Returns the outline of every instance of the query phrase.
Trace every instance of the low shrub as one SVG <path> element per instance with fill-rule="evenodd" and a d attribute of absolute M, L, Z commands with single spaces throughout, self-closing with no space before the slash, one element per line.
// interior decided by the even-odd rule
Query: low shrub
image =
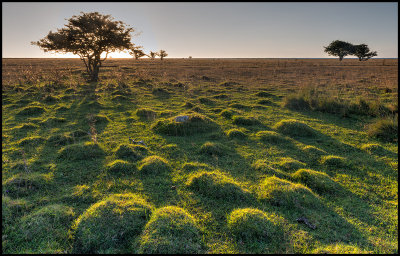
<path fill-rule="evenodd" d="M 167 206 L 156 210 L 152 215 L 150 220 L 146 225 L 141 237 L 139 253 L 148 254 L 193 254 L 204 253 L 205 246 L 201 238 L 201 234 L 198 226 L 194 218 L 183 209 L 175 206 Z"/>
<path fill-rule="evenodd" d="M 279 132 L 286 135 L 294 137 L 312 137 L 316 136 L 316 131 L 304 123 L 296 120 L 282 120 L 276 124 L 274 128 Z"/>
<path fill-rule="evenodd" d="M 74 223 L 71 229 L 70 237 L 73 239 L 73 253 L 133 253 L 136 251 L 135 244 L 151 214 L 153 207 L 141 197 L 134 194 L 129 193 L 127 194 L 115 194 L 110 196 L 99 202 L 94 204 L 83 213 Z"/>

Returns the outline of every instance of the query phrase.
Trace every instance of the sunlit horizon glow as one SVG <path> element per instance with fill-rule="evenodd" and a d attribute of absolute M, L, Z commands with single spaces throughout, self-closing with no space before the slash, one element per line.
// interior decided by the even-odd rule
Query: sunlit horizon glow
<path fill-rule="evenodd" d="M 373 50 L 378 52 L 377 58 L 398 58 L 398 2 L 392 2 L 313 2 L 282 3 L 268 2 L 188 2 L 153 3 L 135 2 L 131 3 L 125 2 L 109 3 L 105 2 L 93 3 L 77 2 L 73 3 L 63 2 L 3 2 L 2 29 L 2 58 L 80 58 L 76 55 L 45 52 L 38 47 L 30 44 L 31 41 L 36 41 L 46 36 L 49 32 L 64 27 L 68 19 L 82 12 L 92 12 L 97 11 L 103 14 L 109 14 L 117 20 L 122 21 L 134 28 L 137 35 L 132 37 L 132 42 L 143 47 L 146 54 L 152 51 L 166 50 L 169 58 L 186 58 L 190 56 L 194 58 L 336 58 L 323 52 L 323 47 L 335 40 L 341 40 L 356 44 L 365 43 Z M 108 55 L 112 58 L 134 58 L 126 52 L 113 52 Z"/>

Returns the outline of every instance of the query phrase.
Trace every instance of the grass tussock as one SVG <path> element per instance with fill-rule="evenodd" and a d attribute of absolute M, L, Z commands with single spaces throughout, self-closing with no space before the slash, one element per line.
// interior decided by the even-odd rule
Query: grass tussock
<path fill-rule="evenodd" d="M 211 156 L 221 156 L 225 155 L 228 148 L 219 143 L 209 142 L 205 142 L 200 148 L 199 152 L 202 154 L 208 155 Z"/>
<path fill-rule="evenodd" d="M 264 143 L 278 144 L 287 143 L 288 141 L 288 139 L 284 137 L 280 134 L 276 132 L 272 131 L 260 131 L 255 134 L 258 139 Z"/>
<path fill-rule="evenodd" d="M 148 153 L 148 149 L 145 147 L 141 145 L 124 144 L 120 144 L 114 151 L 116 156 L 117 157 L 121 159 L 132 161 L 137 161 L 143 159 Z"/>
<path fill-rule="evenodd" d="M 320 159 L 320 163 L 325 166 L 329 168 L 345 168 L 349 166 L 348 160 L 346 158 L 338 156 L 332 155 L 325 155 L 327 156 L 322 156 Z"/>
<path fill-rule="evenodd" d="M 137 116 L 144 119 L 155 119 L 157 117 L 158 113 L 155 111 L 148 108 L 141 108 L 137 110 L 136 113 Z"/>
<path fill-rule="evenodd" d="M 231 119 L 232 117 L 235 113 L 232 109 L 225 109 L 221 111 L 220 114 L 222 116 L 228 119 Z"/>
<path fill-rule="evenodd" d="M 233 124 L 237 125 L 250 126 L 257 125 L 261 125 L 261 123 L 257 118 L 253 117 L 235 116 L 233 118 Z"/>
<path fill-rule="evenodd" d="M 252 164 L 252 168 L 257 171 L 259 171 L 270 176 L 274 176 L 278 177 L 282 179 L 290 179 L 290 175 L 278 169 L 272 167 L 270 162 L 269 162 L 266 160 L 262 159 L 258 159 Z"/>
<path fill-rule="evenodd" d="M 139 252 L 145 254 L 193 254 L 204 253 L 204 244 L 201 238 L 201 234 L 198 226 L 194 218 L 182 208 L 174 206 L 167 206 L 156 210 L 152 215 L 150 220 L 146 225 L 140 240 L 140 247 Z"/>
<path fill-rule="evenodd" d="M 374 155 L 383 156 L 390 154 L 391 152 L 387 150 L 381 146 L 377 144 L 373 143 L 366 143 L 368 144 L 363 144 L 361 147 L 361 149 L 369 153 L 370 154 Z"/>
<path fill-rule="evenodd" d="M 20 110 L 17 114 L 19 116 L 35 116 L 43 114 L 47 110 L 43 107 L 39 106 L 28 106 Z"/>
<path fill-rule="evenodd" d="M 297 181 L 305 185 L 315 191 L 321 195 L 323 195 L 327 193 L 330 194 L 338 194 L 341 192 L 340 187 L 337 183 L 330 178 L 326 173 L 316 171 L 309 169 L 301 169 L 292 174 L 292 177 Z"/>
<path fill-rule="evenodd" d="M 44 142 L 45 141 L 46 141 L 45 139 L 39 136 L 31 136 L 33 137 L 28 137 L 21 139 L 18 143 L 18 145 L 23 147 L 26 146 L 38 146 Z"/>
<path fill-rule="evenodd" d="M 106 166 L 107 171 L 112 174 L 130 174 L 134 169 L 134 165 L 126 161 L 117 159 L 117 160 L 114 161 L 110 163 Z"/>
<path fill-rule="evenodd" d="M 270 204 L 282 207 L 294 208 L 293 207 L 300 209 L 304 207 L 308 208 L 311 207 L 318 207 L 320 203 L 319 200 L 310 189 L 300 184 L 296 184 L 276 177 L 268 177 L 263 180 L 259 186 L 257 193 L 258 193 L 258 199 L 269 202 Z"/>
<path fill-rule="evenodd" d="M 162 119 L 157 121 L 152 127 L 153 130 L 159 133 L 167 135 L 176 136 L 186 136 L 195 134 L 200 133 L 204 133 L 219 130 L 219 126 L 215 122 L 208 118 L 200 114 L 196 113 L 197 114 L 192 114 L 182 115 L 188 117 L 186 121 L 177 122 L 177 117 L 173 117 L 168 119 Z"/>
<path fill-rule="evenodd" d="M 247 245 L 267 243 L 272 244 L 278 244 L 282 241 L 283 237 L 283 230 L 279 226 L 279 219 L 276 215 L 272 214 L 268 214 L 258 209 L 250 208 L 236 209 L 229 214 L 227 218 L 227 227 L 237 240 L 242 241 Z"/>
<path fill-rule="evenodd" d="M 144 174 L 145 175 L 161 175 L 167 173 L 171 171 L 171 167 L 167 160 L 161 157 L 157 156 L 149 156 L 142 160 L 142 161 L 138 169 L 140 173 Z"/>
<path fill-rule="evenodd" d="M 227 137 L 231 138 L 232 139 L 238 139 L 242 140 L 247 138 L 248 137 L 246 133 L 242 130 L 241 129 L 233 128 L 234 129 L 230 129 L 227 131 L 226 132 Z"/>
<path fill-rule="evenodd" d="M 54 134 L 56 135 L 52 135 L 47 139 L 47 143 L 52 145 L 59 146 L 64 146 L 73 143 L 73 141 L 74 141 L 72 137 L 64 134 Z"/>
<path fill-rule="evenodd" d="M 368 136 L 376 138 L 385 142 L 389 142 L 394 143 L 398 141 L 398 123 L 397 118 L 382 118 L 370 124 L 367 128 L 367 132 Z"/>
<path fill-rule="evenodd" d="M 196 173 L 193 173 L 188 179 L 186 183 L 187 187 L 193 191 L 212 198 L 219 200 L 233 201 L 240 200 L 248 199 L 250 195 L 249 191 L 245 189 L 237 182 L 232 179 L 221 172 L 216 170 L 214 171 L 201 171 L 201 170 Z"/>
<path fill-rule="evenodd" d="M 52 184 L 53 180 L 53 176 L 48 174 L 30 173 L 21 173 L 13 176 L 2 183 L 3 190 L 3 194 L 9 195 L 9 196 L 14 198 L 17 197 L 24 197 L 40 191 L 42 192 L 51 189 Z"/>
<path fill-rule="evenodd" d="M 58 157 L 61 159 L 66 160 L 88 160 L 105 156 L 105 152 L 104 150 L 99 144 L 91 142 L 86 142 L 82 144 L 76 144 L 68 145 L 63 148 L 59 151 Z"/>
<path fill-rule="evenodd" d="M 134 252 L 138 249 L 134 247 L 135 241 L 140 235 L 154 208 L 141 197 L 135 194 L 127 193 L 129 194 L 114 194 L 94 204 L 81 215 L 77 218 L 72 226 L 70 236 L 73 241 L 73 253 L 130 253 Z"/>
<path fill-rule="evenodd" d="M 275 124 L 274 128 L 279 132 L 286 135 L 294 137 L 315 137 L 316 135 L 316 131 L 303 122 L 296 120 L 291 119 L 289 120 L 282 120 Z"/>
<path fill-rule="evenodd" d="M 294 171 L 298 169 L 303 168 L 307 165 L 306 164 L 302 162 L 297 160 L 290 157 L 283 157 L 285 158 L 281 158 L 279 162 L 276 163 L 277 167 L 285 171 Z"/>

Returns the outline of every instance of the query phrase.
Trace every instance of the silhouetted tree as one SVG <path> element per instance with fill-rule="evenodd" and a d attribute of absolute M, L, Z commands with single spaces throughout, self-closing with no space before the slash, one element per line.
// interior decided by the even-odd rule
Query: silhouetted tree
<path fill-rule="evenodd" d="M 70 18 L 65 28 L 59 29 L 55 32 L 50 31 L 46 37 L 36 42 L 30 43 L 38 46 L 46 52 L 51 51 L 62 53 L 72 53 L 78 55 L 85 65 L 91 81 L 98 81 L 98 73 L 102 63 L 107 57 L 109 53 L 116 51 L 121 51 L 126 49 L 130 49 L 134 46 L 131 42 L 131 34 L 134 30 L 121 21 L 114 21 L 110 15 L 104 15 L 97 12 L 85 13 L 81 11 L 81 15 Z M 106 53 L 105 57 L 101 60 L 100 55 Z"/>
<path fill-rule="evenodd" d="M 168 56 L 168 55 L 165 50 L 160 50 L 158 54 L 159 55 L 161 60 L 163 60 L 164 57 Z"/>
<path fill-rule="evenodd" d="M 155 59 L 156 56 L 158 56 L 158 54 L 159 53 L 150 51 L 149 55 L 146 55 L 151 59 Z"/>
<path fill-rule="evenodd" d="M 338 56 L 340 61 L 342 61 L 345 56 L 352 54 L 354 46 L 350 43 L 338 40 L 336 40 L 332 42 L 326 47 L 324 47 L 325 49 L 324 51 L 330 55 L 334 56 Z"/>
<path fill-rule="evenodd" d="M 377 56 L 377 52 L 375 51 L 371 52 L 369 48 L 366 44 L 362 44 L 358 45 L 355 45 L 353 48 L 353 54 L 359 58 L 359 61 L 366 61 L 372 57 Z"/>
<path fill-rule="evenodd" d="M 133 47 L 129 53 L 130 55 L 135 56 L 133 57 L 137 60 L 144 56 L 146 56 L 146 55 L 142 49 L 141 48 L 140 50 L 141 46 L 137 47 Z"/>

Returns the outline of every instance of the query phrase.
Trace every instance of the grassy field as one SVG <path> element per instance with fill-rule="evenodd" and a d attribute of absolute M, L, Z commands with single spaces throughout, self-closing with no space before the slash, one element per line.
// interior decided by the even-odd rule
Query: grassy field
<path fill-rule="evenodd" d="M 2 59 L 2 253 L 398 253 L 398 237 L 398 63 L 397 59 L 373 59 L 366 62 L 350 59 L 340 62 L 336 59 L 174 59 L 156 60 L 108 59 L 100 70 L 100 83 L 86 83 L 83 63 L 76 59 Z"/>

